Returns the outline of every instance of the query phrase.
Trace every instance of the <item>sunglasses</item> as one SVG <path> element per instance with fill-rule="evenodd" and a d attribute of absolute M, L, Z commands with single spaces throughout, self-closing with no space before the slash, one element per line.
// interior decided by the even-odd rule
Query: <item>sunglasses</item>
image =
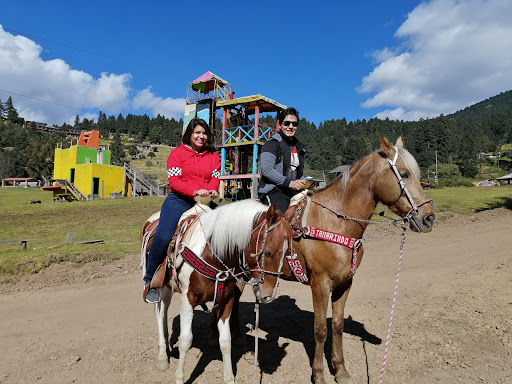
<path fill-rule="evenodd" d="M 287 127 L 291 125 L 294 127 L 298 127 L 299 123 L 300 122 L 285 121 L 284 120 L 282 124 Z"/>

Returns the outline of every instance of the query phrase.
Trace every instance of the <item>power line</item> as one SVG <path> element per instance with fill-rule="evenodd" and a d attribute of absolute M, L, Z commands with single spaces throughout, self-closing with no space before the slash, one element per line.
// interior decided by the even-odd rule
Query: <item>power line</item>
<path fill-rule="evenodd" d="M 83 109 L 62 104 L 47 100 L 41 99 L 34 97 L 25 95 L 11 91 L 2 89 L 0 89 L 1 92 L 3 92 L 20 96 L 27 98 L 52 104 L 72 109 L 87 112 L 92 110 Z"/>
<path fill-rule="evenodd" d="M 54 41 L 48 39 L 18 31 L 8 28 L 2 28 L 6 31 L 9 31 L 20 35 L 41 40 L 69 48 L 88 53 L 94 55 L 106 58 L 120 62 L 129 64 L 137 66 L 143 68 L 155 71 L 174 76 L 186 79 L 184 76 L 169 72 L 141 64 L 125 60 L 110 56 L 95 52 L 80 48 L 76 47 L 66 44 Z"/>

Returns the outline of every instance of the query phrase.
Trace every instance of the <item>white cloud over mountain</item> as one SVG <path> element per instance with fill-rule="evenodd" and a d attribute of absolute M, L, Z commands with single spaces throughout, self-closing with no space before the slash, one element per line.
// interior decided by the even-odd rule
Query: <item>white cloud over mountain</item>
<path fill-rule="evenodd" d="M 396 32 L 395 37 L 401 42 L 397 46 L 384 48 L 372 55 L 377 61 L 377 65 L 370 74 L 364 77 L 358 91 L 371 94 L 361 106 L 375 108 L 387 108 L 376 115 L 380 118 L 414 120 L 452 113 L 501 92 L 512 89 L 512 23 L 510 19 L 512 12 L 512 2 L 505 0 L 433 0 L 422 3 L 415 8 Z"/>

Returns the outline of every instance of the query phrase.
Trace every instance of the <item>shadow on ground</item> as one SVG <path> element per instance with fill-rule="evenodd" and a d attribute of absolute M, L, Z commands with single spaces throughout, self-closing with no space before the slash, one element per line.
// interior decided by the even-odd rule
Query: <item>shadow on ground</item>
<path fill-rule="evenodd" d="M 260 322 L 259 363 L 261 371 L 266 374 L 273 374 L 281 364 L 286 354 L 286 349 L 289 343 L 279 344 L 279 337 L 302 343 L 311 363 L 314 357 L 315 342 L 314 337 L 314 315 L 313 311 L 301 310 L 296 304 L 295 299 L 285 295 L 278 298 L 269 304 L 260 305 Z M 209 314 L 202 311 L 194 310 L 193 331 L 194 336 L 192 347 L 197 348 L 202 352 L 196 365 L 187 382 L 192 383 L 201 375 L 212 360 L 222 360 L 222 356 L 218 346 L 214 347 L 208 345 Z M 349 317 L 345 319 L 344 333 L 359 337 L 363 343 L 381 344 L 382 340 L 365 329 L 364 324 Z M 246 336 L 247 344 L 242 346 L 233 345 L 232 352 L 232 360 L 235 376 L 237 363 L 249 351 L 255 351 L 254 337 Z M 242 302 L 240 306 L 240 321 L 243 333 L 250 331 L 246 325 L 255 323 L 254 304 Z M 172 331 L 170 339 L 171 351 L 171 359 L 178 359 L 179 355 L 177 344 L 179 333 L 179 315 L 172 322 Z M 332 349 L 331 325 L 332 321 L 328 317 L 327 322 L 329 331 L 325 346 L 326 361 L 330 362 Z M 329 362 L 329 368 L 333 374 L 333 369 Z M 266 340 L 260 339 L 266 334 Z"/>
<path fill-rule="evenodd" d="M 487 207 L 475 210 L 477 211 L 475 212 L 481 212 L 486 210 L 490 210 L 503 207 L 507 209 L 512 210 L 512 198 L 506 197 L 502 197 L 504 198 L 500 198 L 495 201 L 491 203 L 484 203 L 488 206 Z"/>

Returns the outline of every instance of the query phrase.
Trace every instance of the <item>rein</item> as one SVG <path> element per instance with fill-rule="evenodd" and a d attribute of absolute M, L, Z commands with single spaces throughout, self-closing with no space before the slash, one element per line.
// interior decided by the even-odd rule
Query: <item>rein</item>
<path fill-rule="evenodd" d="M 268 227 L 266 219 L 265 219 L 253 229 L 252 234 L 259 228 L 257 237 L 256 238 L 256 253 L 251 253 L 249 257 L 257 258 L 257 268 L 253 269 L 244 270 L 244 272 L 258 272 L 262 274 L 267 274 L 280 277 L 283 273 L 280 271 L 275 272 L 264 269 L 264 259 L 263 255 L 265 247 L 267 234 L 276 228 L 280 224 L 280 220 Z M 261 232 L 263 228 L 263 224 L 266 225 L 261 246 L 261 249 L 258 253 L 258 244 Z M 259 279 L 253 279 L 258 281 L 258 284 L 264 282 L 264 277 Z M 262 260 L 262 266 L 260 266 L 260 260 Z M 285 220 L 282 217 L 281 220 Z M 250 285 L 255 285 L 254 283 Z"/>

